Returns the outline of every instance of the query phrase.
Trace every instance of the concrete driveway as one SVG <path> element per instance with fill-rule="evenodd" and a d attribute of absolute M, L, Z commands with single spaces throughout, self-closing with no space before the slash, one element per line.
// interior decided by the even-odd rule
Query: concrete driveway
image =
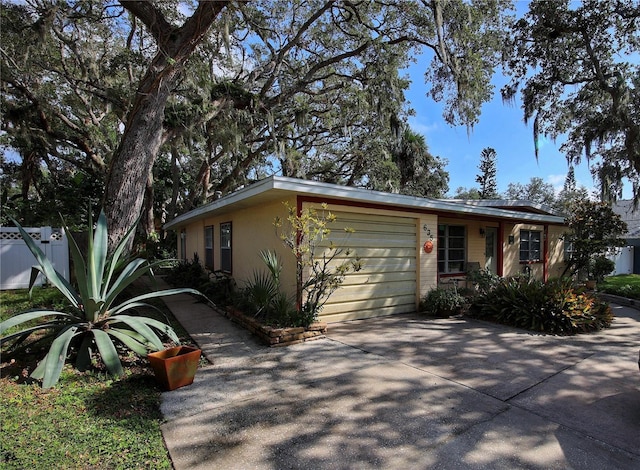
<path fill-rule="evenodd" d="M 163 394 L 164 437 L 176 468 L 337 469 L 515 468 L 640 469 L 640 374 L 637 363 L 640 346 L 640 312 L 629 308 L 615 307 L 616 319 L 611 329 L 594 334 L 566 337 L 538 335 L 465 318 L 429 319 L 411 314 L 329 325 L 328 338 L 286 348 L 269 349 L 257 344 L 248 334 L 201 304 L 196 304 L 188 297 L 177 296 L 168 304 L 214 364 L 198 371 L 194 385 Z"/>

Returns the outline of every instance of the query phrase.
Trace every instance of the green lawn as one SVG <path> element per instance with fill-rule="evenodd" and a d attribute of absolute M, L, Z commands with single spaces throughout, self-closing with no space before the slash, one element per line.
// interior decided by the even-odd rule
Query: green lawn
<path fill-rule="evenodd" d="M 168 469 L 172 467 L 160 430 L 162 416 L 159 409 L 160 391 L 145 359 L 130 355 L 125 358 L 127 374 L 116 381 L 102 372 L 78 373 L 67 365 L 56 388 L 44 390 L 37 384 L 29 384 L 28 374 L 36 364 L 36 357 L 28 354 L 11 355 L 2 350 L 0 386 L 0 469 L 37 469 L 56 468 L 79 469 Z M 26 290 L 0 292 L 0 319 L 35 306 L 61 307 L 65 303 L 54 289 L 36 288 L 30 302 Z M 185 343 L 191 341 L 173 320 L 177 333 Z M 164 314 L 170 314 L 160 300 L 156 305 L 165 310 Z"/>
<path fill-rule="evenodd" d="M 598 290 L 615 295 L 618 295 L 630 298 L 640 299 L 640 275 L 636 274 L 631 274 L 629 275 L 623 275 L 613 276 L 605 278 L 604 282 L 598 284 Z"/>

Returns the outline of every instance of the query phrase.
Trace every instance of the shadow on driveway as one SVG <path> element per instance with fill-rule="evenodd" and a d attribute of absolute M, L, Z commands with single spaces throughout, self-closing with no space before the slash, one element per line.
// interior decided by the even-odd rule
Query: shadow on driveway
<path fill-rule="evenodd" d="M 199 371 L 194 385 L 163 394 L 164 436 L 176 469 L 213 468 L 256 468 L 261 469 L 306 468 L 368 469 L 373 468 L 640 468 L 640 375 L 636 364 L 640 340 L 640 318 L 635 310 L 620 308 L 612 329 L 594 334 L 571 337 L 544 336 L 464 318 L 428 319 L 411 314 L 329 325 L 328 338 L 283 349 L 266 349 L 238 333 L 207 333 L 198 339 L 214 364 Z M 207 316 L 212 332 L 221 319 Z"/>

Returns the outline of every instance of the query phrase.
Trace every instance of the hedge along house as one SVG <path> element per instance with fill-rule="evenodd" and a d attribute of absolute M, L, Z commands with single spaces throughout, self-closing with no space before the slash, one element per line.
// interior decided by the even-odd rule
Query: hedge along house
<path fill-rule="evenodd" d="M 294 297 L 296 283 L 295 257 L 279 238 L 274 223 L 276 217 L 286 220 L 288 214 L 285 202 L 301 211 L 308 207 L 320 209 L 324 202 L 336 217 L 329 239 L 338 246 L 350 248 L 362 261 L 362 271 L 348 274 L 343 285 L 336 291 L 320 313 L 320 320 L 332 322 L 416 311 L 420 299 L 429 291 L 439 286 L 451 286 L 454 281 L 464 281 L 467 271 L 481 267 L 501 276 L 513 276 L 526 270 L 539 280 L 559 276 L 564 268 L 564 219 L 554 215 L 541 206 L 521 201 L 456 201 L 429 199 L 276 176 L 272 176 L 177 217 L 164 227 L 178 233 L 178 257 L 191 260 L 195 254 L 207 268 L 229 273 L 240 287 L 253 278 L 255 271 L 265 270 L 259 251 L 270 250 L 277 252 L 283 265 L 281 284 Z M 354 233 L 345 233 L 344 227 L 352 228 Z"/>

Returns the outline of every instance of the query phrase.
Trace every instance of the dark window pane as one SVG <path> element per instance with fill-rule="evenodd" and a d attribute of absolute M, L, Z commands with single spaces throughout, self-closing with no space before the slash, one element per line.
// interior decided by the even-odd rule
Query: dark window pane
<path fill-rule="evenodd" d="M 463 226 L 449 226 L 449 236 L 452 237 L 456 236 L 460 237 L 464 237 L 465 233 L 465 227 Z"/>
<path fill-rule="evenodd" d="M 450 249 L 459 248 L 464 248 L 465 244 L 465 240 L 462 238 L 450 238 L 449 241 L 449 247 Z"/>
<path fill-rule="evenodd" d="M 449 272 L 463 272 L 464 262 L 462 261 L 458 262 L 450 262 L 449 265 Z"/>

